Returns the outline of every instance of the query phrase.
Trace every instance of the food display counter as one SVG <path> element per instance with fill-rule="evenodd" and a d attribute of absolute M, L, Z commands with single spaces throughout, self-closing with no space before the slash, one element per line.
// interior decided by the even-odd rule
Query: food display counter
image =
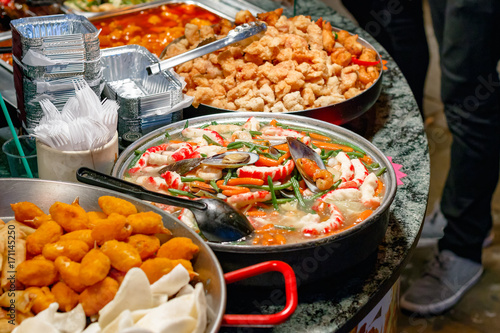
<path fill-rule="evenodd" d="M 310 283 L 303 283 L 322 266 L 328 253 L 320 253 L 303 259 L 302 268 L 296 272 L 299 304 L 293 315 L 286 322 L 269 329 L 275 332 L 363 332 L 383 330 L 387 332 L 395 332 L 395 318 L 399 275 L 409 259 L 416 244 L 426 209 L 430 177 L 428 147 L 421 116 L 410 89 L 400 70 L 390 56 L 371 36 L 319 0 L 296 0 L 296 14 L 309 15 L 315 20 L 321 17 L 336 27 L 358 34 L 376 48 L 386 63 L 381 84 L 381 92 L 376 104 L 366 112 L 343 126 L 367 139 L 392 161 L 398 178 L 397 192 L 389 211 L 389 222 L 387 231 L 381 245 L 361 263 L 347 271 Z M 281 310 L 284 304 L 284 291 L 279 288 L 253 287 L 243 284 L 228 285 L 226 313 L 275 313 Z M 12 95 L 12 76 L 0 71 L 0 89 L 6 100 Z M 244 332 L 261 331 L 257 328 L 234 327 L 221 327 L 220 332 Z M 272 1 L 259 1 L 258 6 L 266 10 L 273 10 L 278 6 Z M 0 176 L 8 178 L 8 170 L 5 160 L 0 160 Z M 15 106 L 15 98 L 11 102 Z"/>

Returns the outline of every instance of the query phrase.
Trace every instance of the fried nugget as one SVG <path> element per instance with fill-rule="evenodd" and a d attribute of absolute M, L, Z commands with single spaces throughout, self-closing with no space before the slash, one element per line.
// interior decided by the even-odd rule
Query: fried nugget
<path fill-rule="evenodd" d="M 30 202 L 17 202 L 19 203 L 11 204 L 11 208 L 14 212 L 15 216 L 15 220 L 19 221 L 20 222 L 30 221 L 39 216 L 45 215 L 45 214 L 39 207 L 34 204 Z"/>
<path fill-rule="evenodd" d="M 95 220 L 95 225 L 93 229 L 91 234 L 93 239 L 97 242 L 98 245 L 101 245 L 107 241 L 112 240 L 116 240 L 123 241 L 127 239 L 131 234 L 133 229 L 131 225 L 127 222 L 127 218 L 124 216 L 116 213 L 112 213 L 105 219 Z"/>
<path fill-rule="evenodd" d="M 86 287 L 85 285 L 80 282 L 80 268 L 81 264 L 70 260 L 69 258 L 64 256 L 59 256 L 54 262 L 55 266 L 61 277 L 64 282 L 72 289 L 78 293 L 82 292 Z"/>
<path fill-rule="evenodd" d="M 84 242 L 90 247 L 88 248 L 93 248 L 94 246 L 94 240 L 92 237 L 92 230 L 90 229 L 86 229 L 82 230 L 79 230 L 64 234 L 60 238 L 61 241 L 66 240 L 79 240 Z"/>
<path fill-rule="evenodd" d="M 148 235 L 139 234 L 129 237 L 128 243 L 132 245 L 138 251 L 140 256 L 142 260 L 144 260 L 152 256 L 157 252 L 160 247 L 160 242 L 159 238 L 153 235 Z"/>
<path fill-rule="evenodd" d="M 102 245 L 101 250 L 110 260 L 111 266 L 120 271 L 126 272 L 133 267 L 139 267 L 142 263 L 142 261 L 138 251 L 130 244 L 114 240 L 111 240 L 106 242 Z"/>
<path fill-rule="evenodd" d="M 171 239 L 162 245 L 158 251 L 157 256 L 174 260 L 177 259 L 182 259 L 191 260 L 199 251 L 199 247 L 193 243 L 191 239 L 184 237 L 176 237 Z"/>
<path fill-rule="evenodd" d="M 78 205 L 62 203 L 63 202 L 56 202 L 50 207 L 49 211 L 53 220 L 59 224 L 66 232 L 70 232 L 83 229 L 87 229 L 88 219 L 87 214 L 83 208 Z"/>
<path fill-rule="evenodd" d="M 104 212 L 94 211 L 89 211 L 91 212 L 87 212 L 88 220 L 88 227 L 92 229 L 96 224 L 95 222 L 96 220 L 105 219 L 107 218 L 107 216 Z"/>
<path fill-rule="evenodd" d="M 151 211 L 149 212 L 143 212 L 135 214 L 132 214 L 127 217 L 127 221 L 132 227 L 132 234 L 151 234 L 169 232 L 164 226 L 161 215 Z"/>
<path fill-rule="evenodd" d="M 80 262 L 89 250 L 89 246 L 84 242 L 80 240 L 60 240 L 53 243 L 46 244 L 43 249 L 42 254 L 44 257 L 50 260 L 56 260 L 56 258 L 60 256 L 64 256 L 68 257 L 72 261 Z"/>
<path fill-rule="evenodd" d="M 65 312 L 72 310 L 78 303 L 78 297 L 80 296 L 65 283 L 61 281 L 57 283 L 52 287 L 51 291 L 55 298 L 55 300 L 59 305 L 59 310 Z"/>
<path fill-rule="evenodd" d="M 172 260 L 174 267 L 180 264 L 188 271 L 191 281 L 193 278 L 198 276 L 199 275 L 195 272 L 193 267 L 191 261 L 183 259 L 180 259 L 176 260 Z"/>
<path fill-rule="evenodd" d="M 144 271 L 148 278 L 151 285 L 158 280 L 164 275 L 170 272 L 175 266 L 173 261 L 169 259 L 165 258 L 155 258 L 151 259 L 148 259 L 139 267 Z"/>
<path fill-rule="evenodd" d="M 83 258 L 80 266 L 80 270 L 79 274 L 81 283 L 87 286 L 90 286 L 102 280 L 107 276 L 111 266 L 110 260 L 103 252 L 98 249 L 91 249 Z"/>
<path fill-rule="evenodd" d="M 42 253 L 43 248 L 46 244 L 51 243 L 58 241 L 63 233 L 61 226 L 57 223 L 53 221 L 47 221 L 40 226 L 33 234 L 29 235 L 26 239 L 26 246 L 28 254 L 33 255 L 37 255 Z"/>
<path fill-rule="evenodd" d="M 48 308 L 50 304 L 56 302 L 56 299 L 54 295 L 48 287 L 36 288 L 38 287 L 33 287 L 26 289 L 26 291 L 37 296 L 34 297 L 33 304 L 30 310 L 36 314 Z"/>
<path fill-rule="evenodd" d="M 118 282 L 113 279 L 107 276 L 103 281 L 97 283 L 85 289 L 79 296 L 79 301 L 82 305 L 86 316 L 91 316 L 96 314 L 108 303 L 114 298 L 118 290 L 119 286 Z"/>
<path fill-rule="evenodd" d="M 98 203 L 102 210 L 105 214 L 110 215 L 111 213 L 115 213 L 126 216 L 137 213 L 136 207 L 131 203 L 123 199 L 118 198 L 111 196 L 102 196 L 98 199 Z"/>
<path fill-rule="evenodd" d="M 28 260 L 21 263 L 17 268 L 17 279 L 26 286 L 34 286 L 39 287 L 48 286 L 52 284 L 57 280 L 58 276 L 56 267 L 53 262 L 44 258 L 38 258 L 36 259 Z"/>

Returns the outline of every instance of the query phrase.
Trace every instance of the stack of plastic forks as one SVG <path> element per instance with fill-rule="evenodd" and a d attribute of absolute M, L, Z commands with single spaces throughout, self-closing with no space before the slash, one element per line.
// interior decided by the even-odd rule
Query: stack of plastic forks
<path fill-rule="evenodd" d="M 118 112 L 118 105 L 115 101 L 109 100 L 101 101 L 84 80 L 75 80 L 74 85 L 75 93 L 75 97 L 70 98 L 61 112 L 47 99 L 40 100 L 40 104 L 44 114 L 38 125 L 34 129 L 34 134 L 38 140 L 55 149 L 69 151 L 95 150 L 103 146 L 111 140 L 115 134 L 117 129 Z"/>
<path fill-rule="evenodd" d="M 104 84 L 100 61 L 100 46 L 98 36 L 99 32 L 85 17 L 76 15 L 54 15 L 50 16 L 25 18 L 11 21 L 13 41 L 14 78 L 20 119 L 25 129 L 31 133 L 44 114 L 40 102 L 43 98 L 50 100 L 57 110 L 61 111 L 68 100 L 75 96 L 75 90 L 72 82 L 74 78 L 85 80 L 95 93 L 100 96 Z"/>

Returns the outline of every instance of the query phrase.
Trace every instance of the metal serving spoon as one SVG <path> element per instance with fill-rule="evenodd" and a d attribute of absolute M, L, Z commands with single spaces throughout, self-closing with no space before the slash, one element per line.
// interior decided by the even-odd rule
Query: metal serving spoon
<path fill-rule="evenodd" d="M 223 201 L 218 199 L 207 199 L 191 200 L 162 194 L 147 190 L 140 185 L 134 184 L 118 178 L 107 175 L 85 167 L 83 167 L 77 170 L 76 177 L 80 182 L 117 191 L 134 197 L 140 199 L 189 209 L 194 215 L 200 230 L 205 238 L 212 242 L 222 242 L 235 241 L 249 235 L 254 231 L 253 227 L 245 216 L 230 205 Z"/>

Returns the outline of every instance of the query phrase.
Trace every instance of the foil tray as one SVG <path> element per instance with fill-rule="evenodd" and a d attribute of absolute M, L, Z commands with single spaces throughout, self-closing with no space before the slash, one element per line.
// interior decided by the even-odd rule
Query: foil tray
<path fill-rule="evenodd" d="M 117 101 L 120 107 L 118 113 L 118 131 L 122 145 L 123 138 L 140 136 L 156 128 L 182 119 L 182 110 L 172 112 L 171 108 L 183 100 L 182 85 L 177 76 L 169 71 L 164 71 L 157 75 L 148 76 L 146 67 L 157 62 L 158 58 L 141 45 L 127 45 L 118 47 L 103 49 L 101 55 L 101 61 L 103 68 L 103 76 L 106 83 L 102 94 L 107 98 Z"/>

